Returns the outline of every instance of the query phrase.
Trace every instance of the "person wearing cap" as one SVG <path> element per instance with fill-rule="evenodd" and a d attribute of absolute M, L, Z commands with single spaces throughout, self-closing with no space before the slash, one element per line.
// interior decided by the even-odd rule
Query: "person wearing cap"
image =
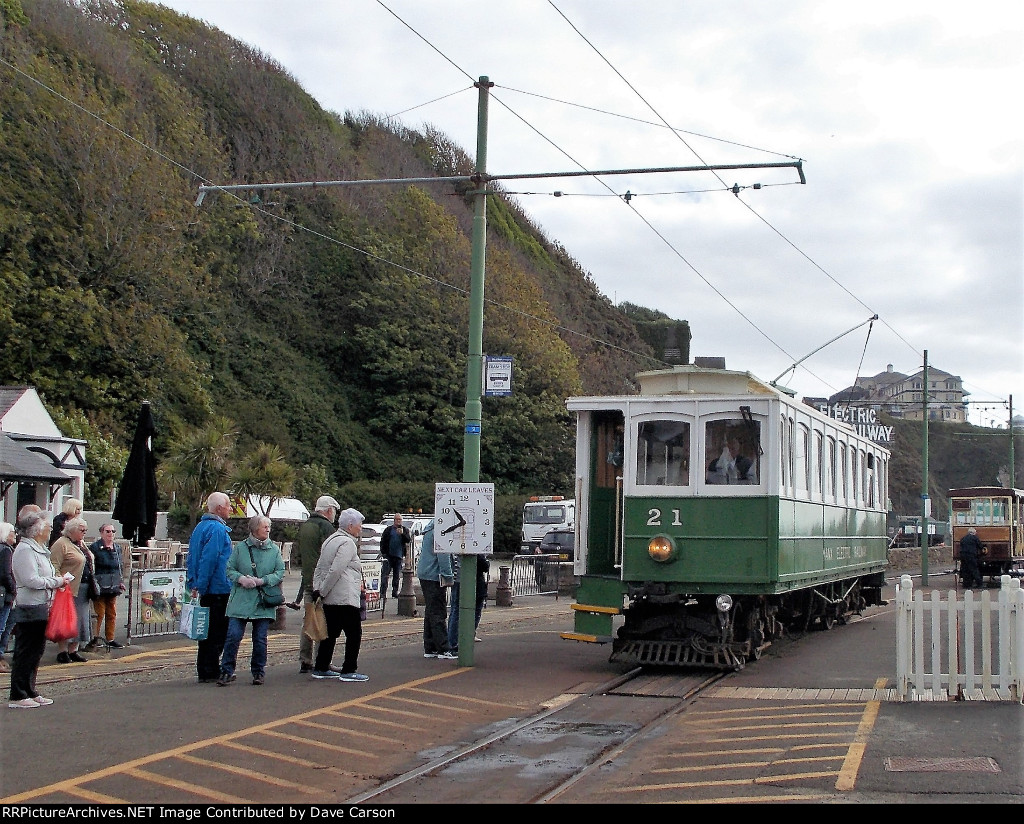
<path fill-rule="evenodd" d="M 301 567 L 301 580 L 299 590 L 293 603 L 296 608 L 301 600 L 307 610 L 312 609 L 312 582 L 313 574 L 320 557 L 322 545 L 335 531 L 334 523 L 341 511 L 339 503 L 330 495 L 322 495 L 316 501 L 314 513 L 299 528 L 297 538 Z M 314 642 L 300 629 L 300 642 L 299 647 L 300 673 L 312 673 L 315 655 Z"/>
<path fill-rule="evenodd" d="M 369 677 L 356 671 L 361 643 L 362 623 L 360 611 L 361 595 L 364 588 L 361 562 L 358 552 L 358 543 L 364 518 L 357 510 L 350 508 L 340 512 L 337 531 L 325 541 L 312 578 L 312 599 L 322 601 L 327 627 L 327 638 L 319 643 L 314 667 L 311 674 L 314 679 L 326 679 L 350 682 L 366 682 Z M 344 660 L 339 671 L 330 666 L 337 638 L 343 631 L 346 637 Z"/>

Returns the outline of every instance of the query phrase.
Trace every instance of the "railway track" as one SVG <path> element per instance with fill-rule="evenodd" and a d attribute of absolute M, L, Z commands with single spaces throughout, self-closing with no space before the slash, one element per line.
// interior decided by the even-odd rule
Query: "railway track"
<path fill-rule="evenodd" d="M 556 801 L 577 783 L 608 763 L 627 755 L 630 749 L 647 738 L 661 724 L 687 706 L 696 695 L 730 675 L 722 672 L 655 671 L 637 668 L 584 692 L 557 697 L 538 713 L 443 754 L 433 760 L 350 799 L 347 803 L 387 805 L 428 801 L 436 803 L 544 803 Z"/>

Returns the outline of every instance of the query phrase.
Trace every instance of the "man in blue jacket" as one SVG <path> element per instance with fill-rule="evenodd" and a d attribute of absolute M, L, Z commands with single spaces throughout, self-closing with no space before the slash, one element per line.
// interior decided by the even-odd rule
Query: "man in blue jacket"
<path fill-rule="evenodd" d="M 225 642 L 229 622 L 225 613 L 232 585 L 226 574 L 227 563 L 232 551 L 229 528 L 226 521 L 231 511 L 230 497 L 222 492 L 213 492 L 207 500 L 207 513 L 203 515 L 190 536 L 186 580 L 193 602 L 198 597 L 200 606 L 209 608 L 209 629 L 207 638 L 198 642 L 197 659 L 197 675 L 200 683 L 214 683 L 220 675 L 220 659 Z"/>

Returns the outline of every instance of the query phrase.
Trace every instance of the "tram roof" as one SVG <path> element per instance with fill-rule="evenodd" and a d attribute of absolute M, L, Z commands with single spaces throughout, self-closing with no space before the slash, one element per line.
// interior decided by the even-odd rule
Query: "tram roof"
<path fill-rule="evenodd" d="M 632 395 L 604 396 L 604 400 L 618 399 L 633 400 L 642 397 L 705 395 L 735 396 L 763 395 L 770 396 L 791 397 L 792 393 L 782 388 L 770 385 L 749 372 L 687 365 L 682 365 L 667 369 L 636 373 L 636 378 L 640 386 L 639 393 Z M 576 408 L 585 398 L 578 397 L 568 399 L 569 409 Z M 586 398 L 593 401 L 598 395 Z"/>

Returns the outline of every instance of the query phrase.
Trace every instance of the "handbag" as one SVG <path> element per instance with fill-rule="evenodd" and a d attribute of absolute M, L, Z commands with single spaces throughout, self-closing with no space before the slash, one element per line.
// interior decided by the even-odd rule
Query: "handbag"
<path fill-rule="evenodd" d="M 189 602 L 182 605 L 179 633 L 193 640 L 204 640 L 208 637 L 209 627 L 209 608 L 200 606 L 197 602 Z"/>
<path fill-rule="evenodd" d="M 95 577 L 96 582 L 99 588 L 99 592 L 101 596 L 119 595 L 122 590 L 122 581 L 120 573 L 116 572 L 108 573 L 97 573 Z"/>
<path fill-rule="evenodd" d="M 368 612 L 367 607 L 367 595 L 365 590 L 361 590 L 360 595 L 360 617 L 361 621 L 367 620 L 367 616 Z"/>
<path fill-rule="evenodd" d="M 257 587 L 258 597 L 258 603 L 261 608 L 275 608 L 284 604 L 285 600 L 283 592 L 280 584 Z M 257 569 L 252 554 L 250 545 L 247 542 L 246 546 L 250 559 L 252 569 L 253 577 L 260 577 L 257 573 Z"/>
<path fill-rule="evenodd" d="M 56 590 L 49 614 L 45 635 L 47 640 L 58 643 L 77 637 L 78 633 L 78 618 L 73 595 L 68 585 Z"/>
<path fill-rule="evenodd" d="M 303 633 L 314 642 L 324 641 L 328 636 L 327 624 L 321 599 L 317 599 L 306 606 L 303 623 Z"/>

